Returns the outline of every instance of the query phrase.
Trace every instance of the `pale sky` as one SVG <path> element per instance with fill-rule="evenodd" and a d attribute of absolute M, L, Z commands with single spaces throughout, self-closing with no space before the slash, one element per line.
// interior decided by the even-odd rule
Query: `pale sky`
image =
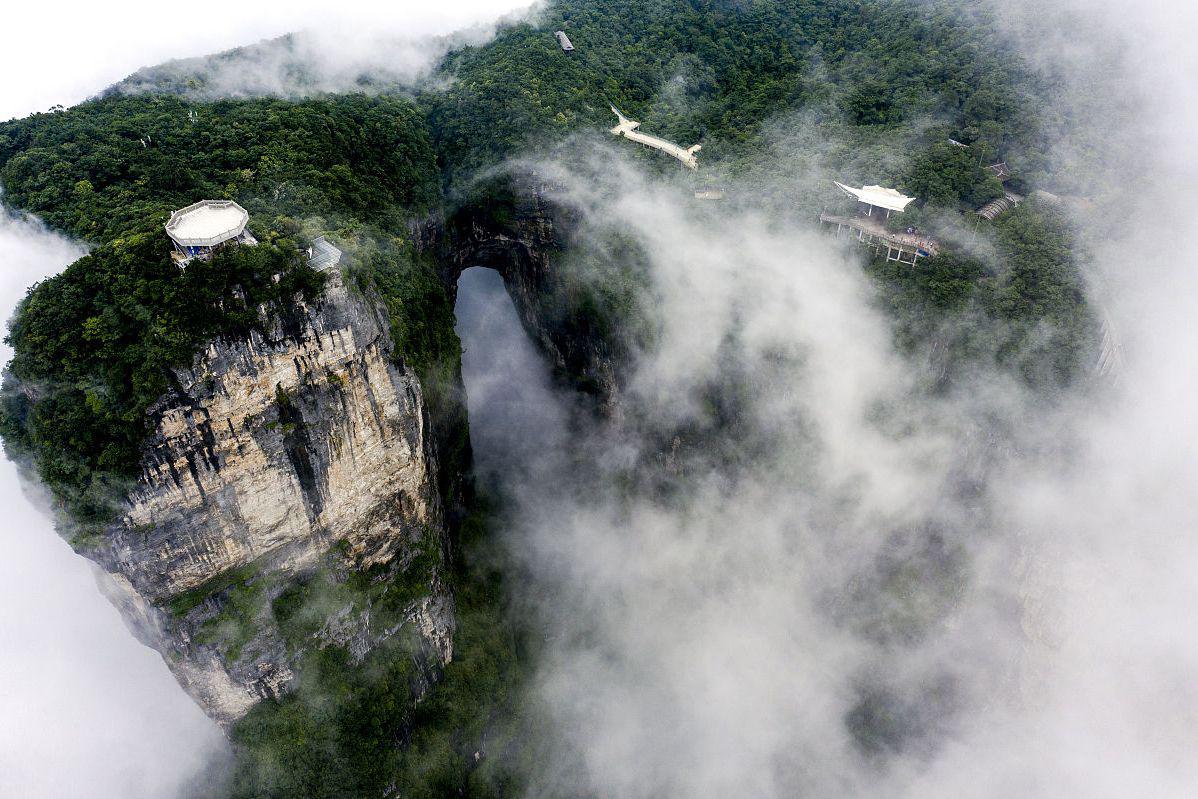
<path fill-rule="evenodd" d="M 84 3 L 77 0 L 21 1 L 5 5 L 5 34 L 0 57 L 0 120 L 23 116 L 59 104 L 71 106 L 140 68 L 171 59 L 205 54 L 269 38 L 302 28 L 421 34 L 447 32 L 472 23 L 490 20 L 505 12 L 529 6 L 530 0 L 442 0 L 435 2 L 348 0 L 263 0 L 250 3 L 237 0 L 211 0 L 183 3 L 142 0 Z"/>

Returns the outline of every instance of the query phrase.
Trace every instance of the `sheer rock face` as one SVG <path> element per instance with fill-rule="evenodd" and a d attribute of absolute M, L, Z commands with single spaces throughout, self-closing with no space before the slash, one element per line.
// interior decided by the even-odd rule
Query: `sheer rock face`
<path fill-rule="evenodd" d="M 271 612 L 271 601 L 320 564 L 343 574 L 370 569 L 425 582 L 427 594 L 411 603 L 406 622 L 374 631 L 368 606 L 344 605 L 327 611 L 338 636 L 315 637 L 302 646 L 345 645 L 356 660 L 404 626 L 420 638 L 420 650 L 435 669 L 452 658 L 453 602 L 442 576 L 446 532 L 436 491 L 436 459 L 428 434 L 421 386 L 414 373 L 393 361 L 386 319 L 374 303 L 349 291 L 335 269 L 315 306 L 296 305 L 266 334 L 212 342 L 189 369 L 176 372 L 177 388 L 151 411 L 158 425 L 146 448 L 141 479 L 128 496 L 124 516 L 110 528 L 107 545 L 91 554 L 109 575 L 102 583 L 140 639 L 160 651 L 182 684 L 217 721 L 228 725 L 262 698 L 284 692 L 294 677 L 295 644 L 286 643 Z M 413 576 L 403 574 L 408 565 L 427 552 L 436 552 L 433 566 Z M 238 608 L 233 594 L 239 587 L 254 594 L 250 609 Z M 243 627 L 228 634 L 230 607 Z"/>

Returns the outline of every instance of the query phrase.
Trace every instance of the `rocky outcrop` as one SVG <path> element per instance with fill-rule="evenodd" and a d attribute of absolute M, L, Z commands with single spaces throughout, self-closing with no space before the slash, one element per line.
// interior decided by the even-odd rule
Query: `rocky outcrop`
<path fill-rule="evenodd" d="M 180 683 L 214 719 L 229 727 L 261 701 L 296 689 L 306 656 L 335 648 L 351 669 L 382 646 L 400 646 L 416 669 L 410 686 L 415 699 L 430 688 L 453 655 L 454 605 L 446 567 L 455 510 L 441 507 L 441 497 L 457 497 L 469 452 L 442 469 L 436 450 L 448 452 L 461 430 L 434 430 L 419 378 L 395 356 L 388 318 L 380 303 L 349 288 L 334 268 L 318 301 L 274 310 L 273 321 L 243 336 L 213 340 L 188 368 L 173 373 L 172 389 L 149 410 L 153 430 L 144 445 L 140 479 L 119 499 L 120 519 L 76 546 L 102 568 L 101 585 L 140 640 L 160 652 Z M 418 249 L 437 256 L 451 296 L 463 268 L 487 265 L 500 271 L 525 324 L 562 376 L 588 386 L 602 401 L 616 394 L 611 341 L 562 310 L 562 260 L 573 226 L 569 210 L 553 204 L 546 186 L 521 178 L 499 202 L 477 202 L 447 220 L 413 230 Z"/>
<path fill-rule="evenodd" d="M 428 434 L 421 385 L 414 373 L 395 361 L 384 315 L 376 303 L 349 290 L 335 268 L 318 303 L 289 308 L 265 331 L 211 343 L 189 369 L 176 372 L 176 388 L 151 410 L 156 428 L 145 449 L 142 475 L 102 547 L 89 553 L 107 572 L 106 588 L 138 636 L 161 653 L 182 684 L 215 720 L 230 724 L 262 698 L 287 691 L 294 678 L 296 658 L 312 647 L 343 646 L 355 662 L 405 627 L 420 639 L 420 653 L 437 668 L 452 657 L 453 601 L 442 576 L 447 542 L 437 491 L 435 451 Z M 372 609 L 371 592 L 335 592 L 326 596 L 312 632 L 284 631 L 275 611 L 280 598 L 317 570 L 343 582 L 354 577 L 405 582 L 407 610 L 388 616 Z"/>

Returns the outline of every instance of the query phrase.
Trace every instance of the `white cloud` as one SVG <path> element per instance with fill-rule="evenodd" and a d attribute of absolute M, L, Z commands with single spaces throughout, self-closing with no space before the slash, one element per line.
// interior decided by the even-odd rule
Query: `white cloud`
<path fill-rule="evenodd" d="M 0 458 L 0 505 L 6 512 L 0 527 L 0 720 L 0 796 L 16 798 L 159 799 L 171 796 L 210 796 L 212 791 L 200 772 L 222 761 L 224 737 L 175 683 L 158 654 L 138 644 L 94 584 L 90 565 L 58 538 L 48 517 L 24 494 L 12 464 Z M 222 0 L 200 3 L 82 3 L 53 1 L 11 4 L 3 10 L 6 38 L 0 52 L 0 120 L 81 101 L 142 66 L 242 45 L 302 28 L 338 31 L 345 42 L 357 31 L 369 36 L 442 34 L 527 4 L 502 0 L 454 0 L 445 3 L 293 2 L 242 3 Z M 29 285 L 60 270 L 82 253 L 79 247 L 31 222 L 0 215 L 0 307 L 6 320 Z M 0 361 L 7 362 L 11 351 L 0 345 Z"/>
<path fill-rule="evenodd" d="M 455 0 L 434 4 L 408 1 L 355 0 L 333 3 L 312 0 L 272 0 L 250 3 L 228 0 L 176 3 L 136 0 L 108 3 L 82 3 L 70 0 L 8 4 L 4 12 L 6 37 L 0 52 L 0 121 L 44 110 L 55 104 L 70 105 L 82 101 L 140 68 L 172 59 L 203 55 L 308 28 L 345 48 L 344 58 L 357 57 L 352 43 L 365 37 L 402 36 L 416 37 L 447 33 L 529 5 L 521 0 Z"/>
<path fill-rule="evenodd" d="M 555 755 L 534 783 L 533 796 L 579 793 L 621 797 L 788 796 L 1031 797 L 1187 797 L 1198 780 L 1198 645 L 1191 620 L 1198 603 L 1198 412 L 1198 254 L 1192 192 L 1198 181 L 1198 54 L 1191 37 L 1198 9 L 1183 3 L 1064 2 L 1002 5 L 1005 14 L 1027 9 L 1019 43 L 1041 62 L 1065 66 L 1060 103 L 1136 110 L 1078 119 L 1112 171 L 1071 178 L 1117 191 L 1127 201 L 1117 213 L 1082 225 L 1078 235 L 1095 295 L 1121 331 L 1125 365 L 1118 383 L 1081 381 L 1053 407 L 999 375 L 981 375 L 948 397 L 910 402 L 919 365 L 898 357 L 852 261 L 807 233 L 728 207 L 709 217 L 686 203 L 682 188 L 622 171 L 618 155 L 592 171 L 554 175 L 585 220 L 643 244 L 649 256 L 660 342 L 636 364 L 629 419 L 706 423 L 713 409 L 699 394 L 732 367 L 750 386 L 733 432 L 715 433 L 682 464 L 689 477 L 671 484 L 659 439 L 620 438 L 605 429 L 516 472 L 535 477 L 508 483 L 522 509 L 507 541 L 522 567 L 517 591 L 547 629 L 535 692 Z M 874 690 L 873 727 L 884 735 L 881 755 L 864 753 L 851 739 L 848 722 Z M 648 463 L 612 488 L 602 468 L 614 446 L 648 453 Z M 982 496 L 957 496 L 952 489 L 962 475 L 985 478 Z M 914 613 L 933 622 L 917 636 L 901 636 L 902 622 Z M 898 581 L 883 593 L 878 577 Z"/>
<path fill-rule="evenodd" d="M 1086 232 L 1108 309 L 1123 335 L 1126 366 L 1119 386 L 1081 389 L 1049 416 L 1000 378 L 975 386 L 974 397 L 909 406 L 911 365 L 897 358 L 850 260 L 802 231 L 781 230 L 752 215 L 699 221 L 676 210 L 673 190 L 627 176 L 617 196 L 579 193 L 574 201 L 649 247 L 663 322 L 662 350 L 642 364 L 633 384 L 637 401 L 659 421 L 703 417 L 695 392 L 728 368 L 717 346 L 735 333 L 733 355 L 755 381 L 749 409 L 759 451 L 730 468 L 735 449 L 696 461 L 710 470 L 672 494 L 644 497 L 606 491 L 600 482 L 557 483 L 577 457 L 606 464 L 642 441 L 579 441 L 528 466 L 544 478 L 518 485 L 524 512 L 508 541 L 531 577 L 525 586 L 550 634 L 538 684 L 564 757 L 543 779 L 620 796 L 778 795 L 955 797 L 1188 796 L 1198 781 L 1198 643 L 1188 622 L 1198 604 L 1198 507 L 1195 503 L 1198 375 L 1198 267 L 1191 187 L 1197 185 L 1198 55 L 1190 39 L 1198 11 L 1183 2 L 1135 7 L 1109 0 L 1002 5 L 1007 15 L 1032 6 L 1032 23 L 1058 24 L 1049 12 L 1066 7 L 1089 21 L 1035 54 L 1048 62 L 1068 57 L 1076 89 L 1100 98 L 1113 85 L 1144 94 L 1139 117 L 1085 120 L 1116 143 L 1135 142 L 1148 170 L 1126 185 L 1127 214 Z M 80 582 L 32 586 L 24 575 L 69 574 L 69 553 L 44 529 L 35 534 L 63 558 L 63 567 L 22 545 L 23 523 L 5 525 L 7 559 L 0 580 L 18 643 L 0 650 L 0 665 L 22 690 L 0 697 L 30 721 L 3 726 L 0 757 L 12 752 L 21 779 L 96 781 L 92 796 L 121 783 L 120 763 L 134 769 L 146 795 L 167 791 L 195 761 L 174 761 L 161 772 L 136 772 L 155 744 L 78 755 L 85 767 L 61 772 L 65 754 L 53 745 L 107 719 L 128 739 L 150 732 L 162 740 L 203 740 L 206 733 L 107 714 L 146 698 L 119 679 L 138 672 L 126 662 L 106 675 L 97 666 L 127 645 L 120 629 L 86 650 L 101 623 L 71 626 L 87 608 L 111 610 Z M 886 557 L 925 569 L 960 556 L 968 574 L 951 611 L 910 643 L 879 638 L 871 620 L 891 632 L 910 607 L 880 596 L 872 582 Z M 1017 430 L 987 483 L 995 512 L 982 528 L 956 527 L 969 513 L 940 489 L 956 476 L 958 443 L 986 412 Z M 144 55 L 94 84 L 72 86 L 90 43 L 50 71 L 6 66 L 3 74 L 42 74 L 51 94 L 88 93 L 144 63 L 183 54 L 158 19 L 122 39 L 125 17 L 109 8 L 95 25 Z M 870 759 L 856 749 L 844 725 L 864 686 L 884 685 L 893 698 L 877 712 L 894 714 L 914 736 L 891 757 Z M 250 36 L 233 24 L 208 50 L 282 32 L 250 9 L 229 18 L 258 20 Z M 923 555 L 926 536 L 907 532 L 930 518 L 946 526 L 944 551 Z M 901 440 L 868 421 L 880 400 L 908 425 Z M 943 601 L 917 576 L 905 598 L 919 608 Z M 1086 69 L 1110 51 L 1126 54 L 1121 76 Z M 71 788 L 46 782 L 16 786 L 16 795 L 70 795 Z M 71 257 L 60 241 L 32 269 L 51 270 Z M 19 507 L 9 478 L 0 475 L 10 506 Z M 101 683 L 119 703 L 97 705 Z M 147 7 L 136 19 L 174 11 Z M 66 590 L 61 616 L 52 592 Z"/>
<path fill-rule="evenodd" d="M 159 655 L 136 641 L 98 589 L 90 566 L 56 535 L 43 498 L 33 499 L 23 491 L 13 464 L 0 457 L 0 552 L 0 706 L 0 795 L 17 799 L 96 797 L 100 799 L 158 799 L 204 783 L 197 778 L 223 750 L 223 736 L 175 682 Z M 6 317 L 29 285 L 54 273 L 82 254 L 81 248 L 35 224 L 0 213 L 0 303 Z M 0 344 L 0 360 L 7 361 L 12 351 Z"/>

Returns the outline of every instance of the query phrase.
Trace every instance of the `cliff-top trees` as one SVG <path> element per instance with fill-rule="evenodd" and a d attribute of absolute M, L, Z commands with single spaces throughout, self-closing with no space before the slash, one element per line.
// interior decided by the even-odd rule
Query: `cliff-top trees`
<path fill-rule="evenodd" d="M 10 450 L 33 458 L 45 483 L 88 521 L 100 522 L 116 484 L 137 474 L 141 444 L 150 429 L 146 409 L 169 389 L 170 368 L 187 366 L 201 343 L 218 335 L 235 335 L 265 323 L 258 307 L 277 308 L 295 295 L 315 296 L 321 284 L 320 276 L 307 267 L 291 243 L 225 248 L 211 260 L 181 272 L 169 257 L 170 245 L 154 225 L 104 244 L 57 275 L 33 287 L 15 315 L 7 340 L 15 348 L 0 415 L 5 441 Z"/>

